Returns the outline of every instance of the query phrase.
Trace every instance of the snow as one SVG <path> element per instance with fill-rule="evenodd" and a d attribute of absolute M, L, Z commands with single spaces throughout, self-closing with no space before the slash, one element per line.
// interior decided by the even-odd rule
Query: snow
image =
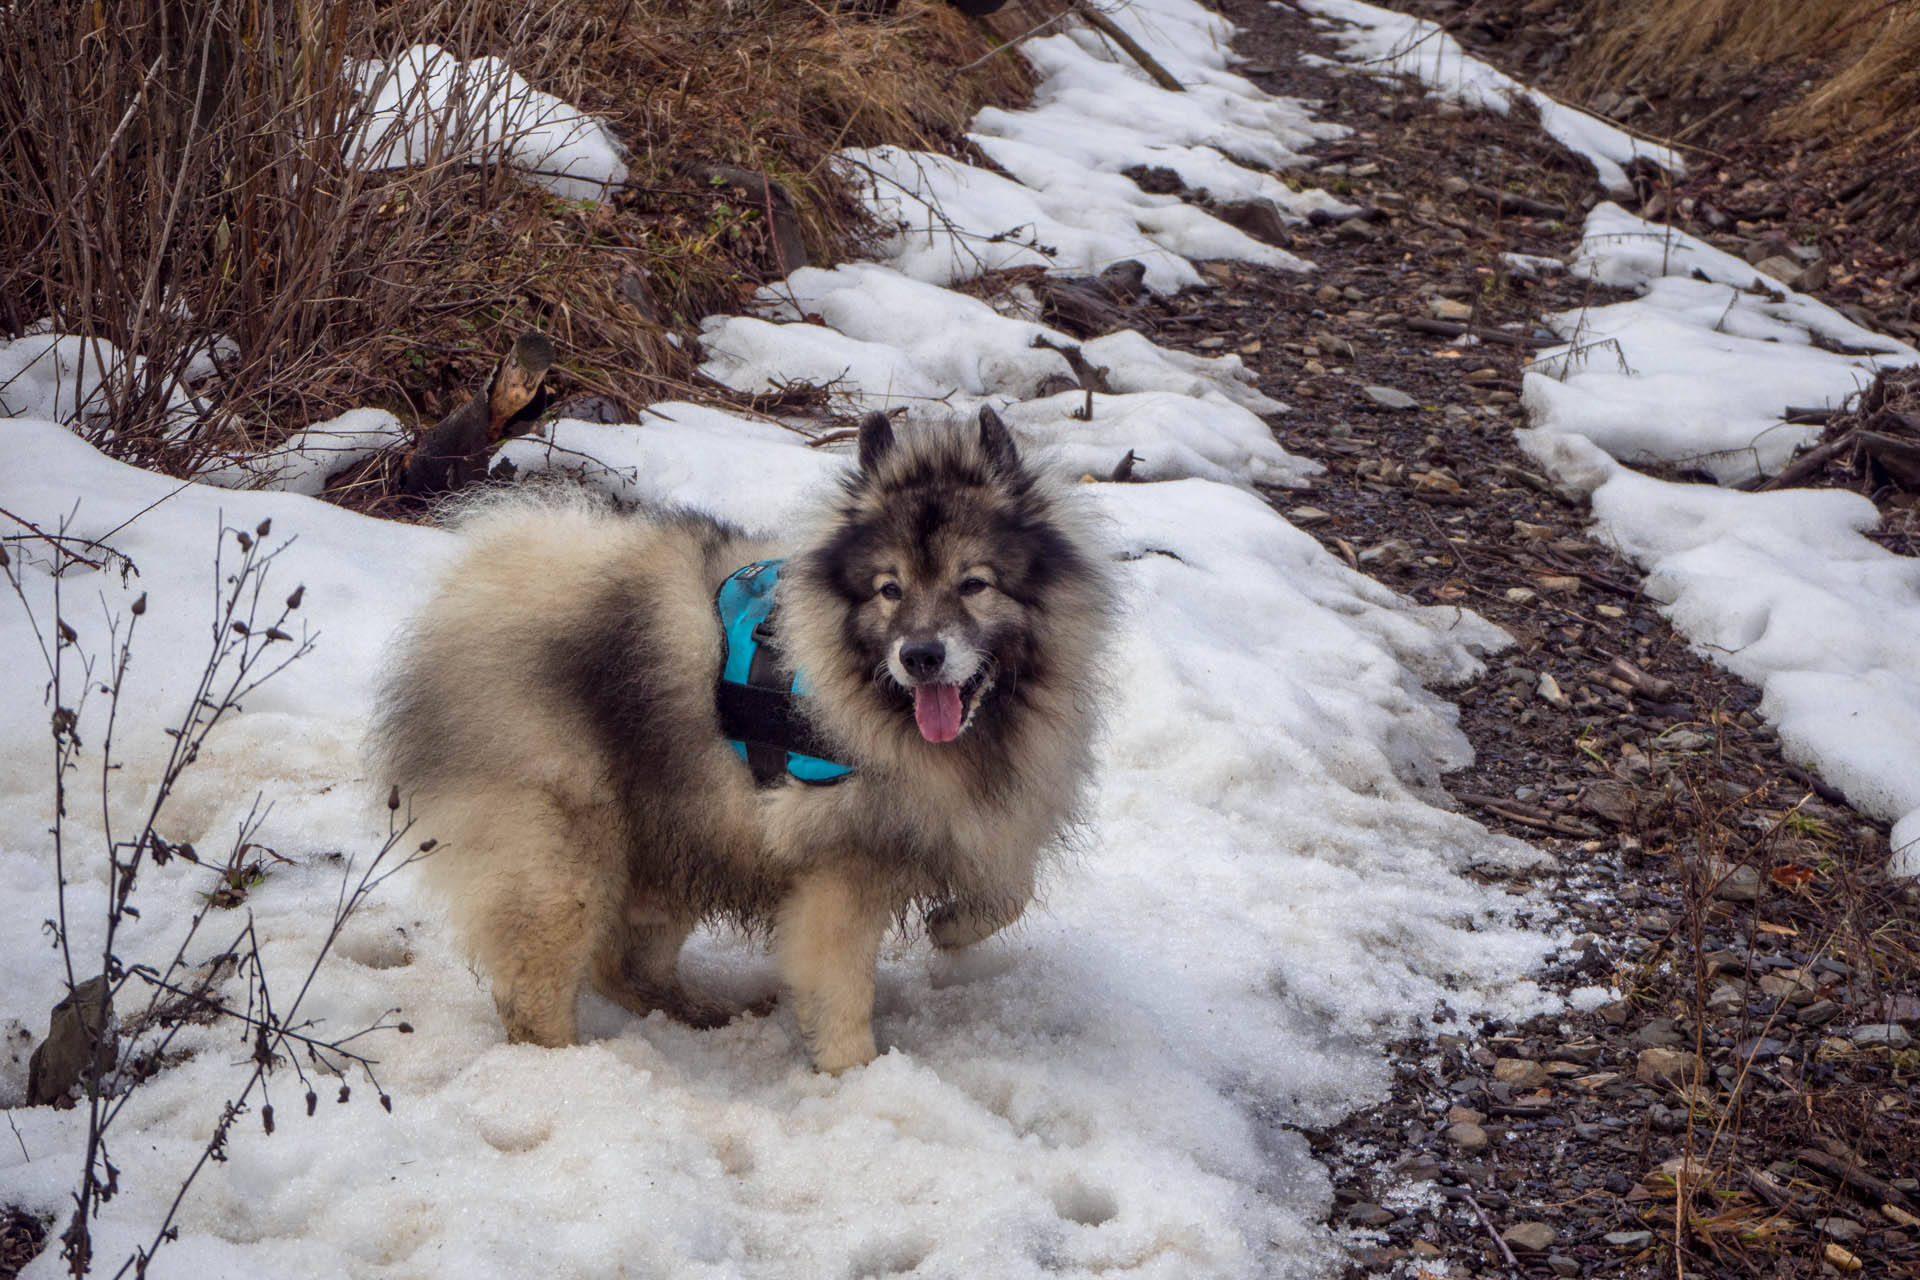
<path fill-rule="evenodd" d="M 273 1138 L 245 1125 L 187 1202 L 170 1265 L 211 1275 L 470 1271 L 509 1246 L 523 1270 L 776 1276 L 917 1263 L 930 1274 L 1315 1274 L 1331 1255 L 1317 1226 L 1330 1192 L 1293 1127 L 1329 1121 L 1386 1078 L 1377 1045 L 1433 1011 L 1546 1007 L 1523 977 L 1548 940 L 1512 927 L 1516 900 L 1458 875 L 1471 864 L 1528 862 L 1538 855 L 1433 805 L 1439 771 L 1468 758 L 1450 709 L 1419 682 L 1464 679 L 1505 636 L 1467 612 L 1409 606 L 1235 488 L 1189 480 L 1093 489 L 1129 607 L 1115 663 L 1121 691 L 1090 840 L 1061 867 L 1026 924 L 970 955 L 934 958 L 919 941 L 895 941 L 881 965 L 881 1061 L 838 1082 L 811 1074 L 783 1013 L 706 1033 L 592 1006 L 588 1046 L 558 1053 L 505 1045 L 486 996 L 428 904 L 400 892 L 378 896 L 348 932 L 309 1009 L 333 1029 L 359 1027 L 398 1007 L 416 1031 L 379 1040 L 380 1081 L 396 1108 L 325 1104 L 311 1121 L 286 1104 Z M 298 495 L 187 486 L 112 463 L 53 423 L 13 422 L 0 506 L 50 529 L 71 509 L 75 536 L 111 535 L 140 572 L 67 572 L 67 612 L 91 649 L 138 591 L 150 596 L 121 720 L 116 796 L 136 807 L 205 644 L 212 540 L 218 522 L 295 538 L 275 567 L 275 592 L 301 581 L 318 645 L 219 730 L 164 824 L 170 838 L 217 850 L 262 791 L 274 806 L 255 838 L 285 859 L 248 898 L 270 974 L 302 969 L 323 935 L 343 852 L 365 854 L 380 830 L 356 749 L 384 642 L 450 551 L 445 533 L 365 519 Z M 595 433 L 632 467 L 631 496 L 672 497 L 754 526 L 789 527 L 846 462 L 782 428 L 688 406 L 664 406 L 641 427 L 559 424 L 553 444 Z M 228 1030 L 200 1027 L 181 1042 L 192 1054 L 136 1093 L 115 1154 L 124 1187 L 100 1225 L 101 1249 L 116 1254 L 149 1228 L 230 1086 L 239 1049 Z M 28 919 L 52 913 L 39 679 L 5 687 L 0 879 Z M 62 1207 L 83 1112 L 15 1111 L 31 1161 L 0 1155 L 0 1190 L 37 1211 Z M 163 954 L 208 885 L 208 873 L 177 863 L 147 871 L 127 955 Z M 36 1021 L 60 994 L 44 939 L 23 929 L 7 936 L 5 1015 Z M 773 984 L 768 960 L 731 936 L 701 936 L 690 964 L 707 981 L 748 996 Z M 91 921 L 103 890 L 99 858 L 82 834 L 70 892 Z M 48 617 L 46 555 L 10 542 L 40 619 Z M 8 652 L 38 651 L 17 606 L 0 615 Z M 527 461 L 544 442 L 508 446 Z"/>
<path fill-rule="evenodd" d="M 117 345 L 104 339 L 86 339 L 78 336 L 37 333 L 0 343 L 0 417 L 33 417 L 80 424 L 106 412 L 113 382 L 124 378 L 137 383 L 144 375 L 146 360 L 134 355 L 130 369 Z M 176 385 L 167 399 L 175 414 L 184 418 L 191 413 L 191 402 L 184 390 Z"/>
<path fill-rule="evenodd" d="M 1686 162 L 1671 148 L 1637 138 L 1605 120 L 1561 103 L 1541 91 L 1529 88 L 1467 52 L 1439 24 L 1354 0 L 1297 0 L 1302 10 L 1344 23 L 1330 31 L 1348 59 L 1377 74 L 1410 76 L 1429 86 L 1433 96 L 1504 115 L 1515 101 L 1527 101 L 1537 110 L 1543 129 L 1568 149 L 1586 158 L 1594 167 L 1602 186 L 1615 193 L 1632 188 L 1624 167 L 1642 156 L 1675 177 L 1687 174 Z"/>
<path fill-rule="evenodd" d="M 553 95 L 535 89 L 502 60 L 488 56 L 465 61 L 438 45 L 422 42 L 389 61 L 358 63 L 353 70 L 367 111 L 350 150 L 355 162 L 369 169 L 387 169 L 461 159 L 470 164 L 506 163 L 529 172 L 534 180 L 562 198 L 603 200 L 629 176 L 620 146 L 604 124 Z"/>
<path fill-rule="evenodd" d="M 322 493 L 330 477 L 384 450 L 405 448 L 409 436 L 394 414 L 380 409 L 357 409 L 291 434 L 279 447 L 250 457 L 213 464 L 195 476 L 203 482 L 234 488 L 267 488 L 313 496 Z"/>
<path fill-rule="evenodd" d="M 1820 430 L 1783 424 L 1786 406 L 1840 406 L 1880 369 L 1920 363 L 1920 351 L 1869 331 L 1698 239 L 1604 203 L 1592 212 L 1572 270 L 1604 284 L 1641 290 L 1640 298 L 1552 319 L 1571 347 L 1542 355 L 1540 365 L 1562 376 L 1528 373 L 1522 394 L 1532 422 L 1521 443 L 1559 481 L 1591 497 L 1597 534 L 1645 569 L 1647 589 L 1699 651 L 1762 688 L 1761 713 L 1777 726 L 1787 757 L 1817 770 L 1863 812 L 1894 822 L 1895 873 L 1920 876 L 1920 566 L 1861 536 L 1879 521 L 1868 499 L 1841 491 L 1793 490 L 1757 493 L 1662 481 L 1632 471 L 1620 461 L 1688 461 L 1727 483 L 1776 470 Z"/>

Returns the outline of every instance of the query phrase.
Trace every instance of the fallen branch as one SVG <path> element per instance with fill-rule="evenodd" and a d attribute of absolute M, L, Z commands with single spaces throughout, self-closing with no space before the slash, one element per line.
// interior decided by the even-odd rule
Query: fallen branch
<path fill-rule="evenodd" d="M 1403 318 L 1403 327 L 1416 331 L 1447 337 L 1471 336 L 1485 342 L 1535 349 L 1561 345 L 1563 340 L 1556 338 L 1542 338 L 1484 326 L 1471 325 L 1421 316 L 1407 316 Z"/>
<path fill-rule="evenodd" d="M 1106 14 L 1086 0 L 1073 0 L 1070 10 L 1117 44 L 1162 88 L 1175 92 L 1185 92 L 1185 86 L 1169 72 Z"/>

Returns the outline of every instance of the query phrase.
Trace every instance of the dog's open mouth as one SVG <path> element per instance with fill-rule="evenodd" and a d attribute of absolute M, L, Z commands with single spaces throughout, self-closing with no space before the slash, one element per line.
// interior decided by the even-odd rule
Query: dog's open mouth
<path fill-rule="evenodd" d="M 927 682 L 913 687 L 916 725 L 925 740 L 935 743 L 949 742 L 958 737 L 966 726 L 985 682 L 985 672 L 980 672 L 961 685 L 944 682 Z"/>

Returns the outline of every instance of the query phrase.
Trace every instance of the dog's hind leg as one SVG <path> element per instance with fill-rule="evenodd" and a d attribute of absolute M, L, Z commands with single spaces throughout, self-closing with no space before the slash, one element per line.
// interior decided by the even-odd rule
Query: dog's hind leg
<path fill-rule="evenodd" d="M 680 981 L 677 958 L 693 927 L 692 920 L 677 916 L 651 897 L 636 893 L 627 902 L 623 920 L 613 927 L 594 954 L 590 976 L 597 991 L 640 1017 L 656 1010 L 699 1029 L 722 1026 L 742 1010 L 689 995 Z"/>
<path fill-rule="evenodd" d="M 876 1055 L 872 1020 L 878 947 L 892 914 L 887 905 L 840 873 L 822 872 L 800 879 L 777 913 L 774 947 L 781 973 L 793 996 L 796 1016 L 816 1068 L 831 1075 L 871 1061 Z"/>
<path fill-rule="evenodd" d="M 468 849 L 452 848 L 443 855 L 460 860 L 454 907 L 467 923 L 471 949 L 492 980 L 495 1004 L 510 1041 L 560 1047 L 576 1042 L 575 1001 L 598 939 L 604 936 L 618 900 L 609 890 L 592 851 L 567 838 L 568 825 L 543 797 L 491 808 L 484 844 Z"/>

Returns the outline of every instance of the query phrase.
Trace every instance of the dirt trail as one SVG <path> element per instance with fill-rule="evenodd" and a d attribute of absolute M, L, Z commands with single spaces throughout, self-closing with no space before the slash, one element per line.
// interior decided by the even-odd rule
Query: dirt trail
<path fill-rule="evenodd" d="M 1920 1276 L 1916 1058 L 1902 1025 L 1920 1018 L 1915 888 L 1885 880 L 1886 832 L 1782 757 L 1752 688 L 1694 654 L 1642 594 L 1636 568 L 1585 536 L 1586 503 L 1560 497 L 1512 444 L 1525 346 L 1459 343 L 1408 324 L 1442 318 L 1491 327 L 1614 298 L 1580 281 L 1515 276 L 1502 253 L 1565 257 L 1597 192 L 1589 169 L 1523 118 L 1461 113 L 1392 82 L 1300 62 L 1301 52 L 1336 52 L 1292 7 L 1226 0 L 1252 79 L 1273 93 L 1322 100 L 1320 115 L 1356 129 L 1306 178 L 1374 211 L 1369 219 L 1296 230 L 1285 245 L 1319 265 L 1308 279 L 1213 263 L 1216 290 L 1150 305 L 1154 340 L 1205 354 L 1240 352 L 1268 392 L 1294 407 L 1275 430 L 1286 447 L 1330 469 L 1311 491 L 1274 491 L 1273 504 L 1343 558 L 1421 603 L 1471 607 L 1517 637 L 1477 685 L 1453 691 L 1478 761 L 1447 785 L 1483 822 L 1554 852 L 1560 865 L 1509 886 L 1553 904 L 1572 940 L 1542 980 L 1557 989 L 1613 988 L 1564 1016 L 1405 1046 L 1392 1097 L 1312 1139 L 1336 1170 L 1335 1226 L 1349 1229 L 1353 1273 L 1448 1276 L 1811 1276 L 1849 1271 Z M 1835 1034 L 1835 1028 L 1892 1025 L 1882 1043 Z M 1534 201 L 1532 217 L 1497 210 L 1498 192 Z"/>

